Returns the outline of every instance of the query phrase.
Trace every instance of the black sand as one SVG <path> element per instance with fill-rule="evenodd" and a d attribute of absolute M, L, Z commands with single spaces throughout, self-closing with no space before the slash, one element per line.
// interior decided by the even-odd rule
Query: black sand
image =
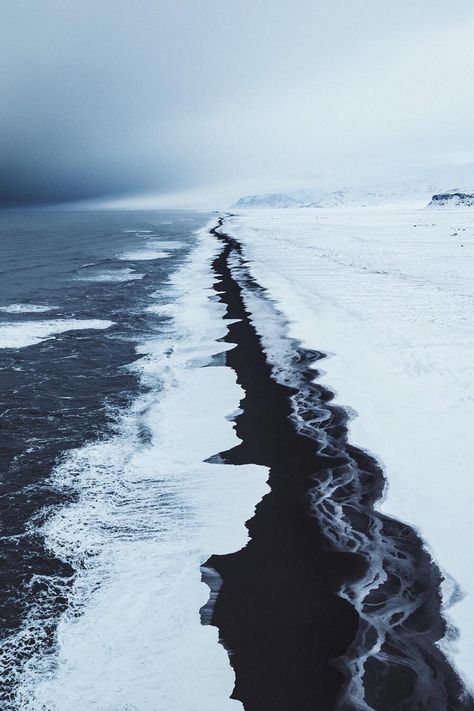
<path fill-rule="evenodd" d="M 397 661 L 380 666 L 376 659 L 367 665 L 365 677 L 365 701 L 380 711 L 395 709 L 410 711 L 472 708 L 471 699 L 462 700 L 462 685 L 434 643 L 446 630 L 440 614 L 439 574 L 414 531 L 373 511 L 373 505 L 383 490 L 383 474 L 372 458 L 347 444 L 347 416 L 342 409 L 330 404 L 331 393 L 318 385 L 309 385 L 316 374 L 307 367 L 321 355 L 299 350 L 295 362 L 314 397 L 314 410 L 323 408 L 331 414 L 324 425 L 325 435 L 331 439 L 332 450 L 323 452 L 313 437 L 298 432 L 291 417 L 293 388 L 277 383 L 244 303 L 242 287 L 234 277 L 228 257 L 242 254 L 238 242 L 216 230 L 210 231 L 222 240 L 223 250 L 213 265 L 220 282 L 215 287 L 227 309 L 227 317 L 240 320 L 229 326 L 225 340 L 237 346 L 226 353 L 226 362 L 234 371 L 246 395 L 240 405 L 243 412 L 235 418 L 236 433 L 243 443 L 219 456 L 231 464 L 253 463 L 268 466 L 271 491 L 258 505 L 254 516 L 247 524 L 251 541 L 238 553 L 210 558 L 203 568 L 203 578 L 213 590 L 208 606 L 202 610 L 203 620 L 218 627 L 221 641 L 228 651 L 236 676 L 233 698 L 241 700 L 246 711 L 318 711 L 363 708 L 347 694 L 345 653 L 360 653 L 361 620 L 353 605 L 338 594 L 342 584 L 364 578 L 368 561 L 363 555 L 331 547 L 311 507 L 310 493 L 326 475 L 329 467 L 336 469 L 349 458 L 364 483 L 363 494 L 356 503 L 363 512 L 356 524 L 369 530 L 369 516 L 385 523 L 388 535 L 407 536 L 407 550 L 419 567 L 422 579 L 417 592 L 421 597 L 417 620 L 405 620 L 407 638 L 414 641 L 414 670 L 408 658 L 399 663 L 403 650 L 394 632 L 392 650 L 387 646 L 388 657 Z M 441 691 L 420 697 L 429 679 L 420 680 L 418 656 L 422 656 L 433 675 L 432 687 Z M 389 581 L 381 597 L 389 598 L 397 581 Z"/>

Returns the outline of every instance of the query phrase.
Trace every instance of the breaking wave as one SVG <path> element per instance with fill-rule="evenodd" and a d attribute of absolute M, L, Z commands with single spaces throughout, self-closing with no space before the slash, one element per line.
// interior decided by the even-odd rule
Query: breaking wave
<path fill-rule="evenodd" d="M 63 333 L 70 331 L 93 329 L 107 329 L 114 325 L 112 321 L 100 319 L 58 319 L 54 320 L 13 322 L 0 323 L 0 348 L 9 348 L 13 349 L 22 348 L 40 343 L 40 342 Z"/>
<path fill-rule="evenodd" d="M 31 524 L 53 555 L 70 566 L 74 574 L 66 578 L 36 577 L 31 583 L 41 591 L 22 629 L 9 639 L 3 650 L 6 667 L 16 675 L 10 709 L 65 711 L 165 708 L 169 711 L 221 711 L 241 708 L 239 703 L 230 699 L 234 678 L 224 650 L 219 646 L 216 631 L 201 625 L 198 611 L 207 598 L 207 588 L 200 580 L 200 566 L 215 548 L 225 553 L 242 547 L 248 536 L 243 524 L 266 489 L 266 468 L 251 466 L 240 468 L 237 477 L 233 467 L 205 462 L 224 445 L 232 446 L 237 441 L 228 415 L 234 411 L 242 393 L 231 370 L 212 361 L 225 347 L 219 340 L 225 332 L 222 306 L 214 300 L 210 262 L 217 248 L 203 231 L 194 252 L 159 295 L 169 319 L 166 332 L 155 339 L 148 338 L 139 348 L 142 358 L 133 365 L 147 391 L 116 418 L 115 434 L 66 453 L 54 470 L 51 485 L 67 494 L 68 504 L 43 511 Z M 58 599 L 64 600 L 58 621 Z"/>

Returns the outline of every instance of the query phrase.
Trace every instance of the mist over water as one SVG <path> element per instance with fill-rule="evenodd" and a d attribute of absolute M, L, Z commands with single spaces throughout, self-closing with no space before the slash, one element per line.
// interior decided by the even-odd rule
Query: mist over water
<path fill-rule="evenodd" d="M 358 3 L 301 0 L 297 3 L 243 0 L 239 2 L 142 0 L 136 5 L 125 0 L 71 2 L 3 0 L 0 5 L 0 40 L 2 58 L 0 73 L 0 205 L 53 203 L 148 193 L 170 197 L 185 192 L 212 207 L 218 200 L 227 204 L 248 189 L 270 190 L 279 185 L 343 185 L 382 176 L 391 178 L 442 163 L 473 161 L 474 147 L 470 126 L 474 105 L 465 69 L 473 62 L 474 8 L 469 0 L 461 0 L 452 13 L 444 2 L 420 0 L 402 5 L 393 1 Z"/>

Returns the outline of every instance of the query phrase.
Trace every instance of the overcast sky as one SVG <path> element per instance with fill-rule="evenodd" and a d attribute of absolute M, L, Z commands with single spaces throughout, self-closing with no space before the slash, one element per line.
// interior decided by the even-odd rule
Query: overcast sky
<path fill-rule="evenodd" d="M 223 194 L 273 190 L 289 185 L 340 186 L 401 176 L 444 163 L 474 161 L 474 1 L 459 0 L 451 5 L 444 0 L 149 0 L 0 0 L 0 201 L 4 204 L 65 201 L 142 193 L 207 195 L 209 204 Z"/>

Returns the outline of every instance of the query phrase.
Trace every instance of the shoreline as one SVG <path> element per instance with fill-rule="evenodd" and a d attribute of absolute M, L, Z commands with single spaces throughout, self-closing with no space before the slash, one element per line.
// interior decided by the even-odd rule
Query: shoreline
<path fill-rule="evenodd" d="M 387 485 L 377 509 L 416 528 L 445 578 L 442 587 L 444 612 L 450 628 L 442 646 L 472 694 L 474 661 L 474 574 L 468 542 L 474 533 L 471 512 L 474 505 L 471 470 L 471 424 L 474 419 L 474 382 L 472 361 L 474 288 L 471 276 L 473 242 L 472 211 L 459 208 L 454 219 L 453 211 L 327 209 L 247 211 L 225 218 L 226 231 L 241 242 L 251 275 L 263 286 L 287 322 L 289 335 L 307 348 L 327 352 L 318 381 L 336 393 L 334 401 L 350 411 L 349 436 L 352 443 L 374 454 L 387 474 Z"/>
<path fill-rule="evenodd" d="M 226 363 L 234 370 L 245 393 L 234 425 L 241 444 L 218 456 L 229 464 L 257 463 L 270 467 L 270 491 L 257 506 L 255 515 L 247 524 L 251 540 L 245 548 L 234 554 L 211 557 L 204 565 L 203 579 L 212 587 L 211 601 L 202 618 L 217 626 L 237 676 L 233 697 L 242 701 L 246 711 L 278 711 L 343 708 L 368 709 L 440 708 L 471 708 L 456 673 L 436 645 L 446 631 L 439 588 L 442 578 L 414 529 L 373 510 L 384 488 L 384 476 L 375 459 L 348 443 L 346 410 L 331 404 L 333 393 L 312 381 L 317 373 L 310 366 L 324 355 L 302 349 L 298 342 L 290 342 L 296 349 L 291 366 L 305 392 L 300 403 L 298 389 L 279 383 L 254 324 L 258 319 L 246 309 L 244 292 L 264 292 L 248 274 L 238 241 L 221 232 L 222 222 L 210 232 L 223 243 L 223 250 L 212 265 L 220 281 L 215 287 L 227 309 L 226 317 L 239 320 L 230 324 L 224 341 L 238 345 L 226 353 Z M 330 471 L 341 479 L 328 495 L 333 499 L 332 528 L 322 493 Z M 339 534 L 336 514 L 347 518 L 352 539 Z M 298 411 L 308 424 L 298 428 L 295 421 Z M 210 578 L 209 567 L 217 572 L 221 588 Z M 374 558 L 381 568 L 379 578 L 374 582 Z M 409 599 L 416 589 L 416 604 L 409 606 Z M 384 614 L 382 626 L 376 611 L 382 608 Z M 439 681 L 433 684 L 434 667 Z"/>
<path fill-rule="evenodd" d="M 221 447 L 230 447 L 238 442 L 227 414 L 235 411 L 242 393 L 230 368 L 209 366 L 223 347 L 219 340 L 225 334 L 224 309 L 213 295 L 211 263 L 218 251 L 203 226 L 191 231 L 177 223 L 175 230 L 192 245 L 165 280 L 149 279 L 148 299 L 141 300 L 136 311 L 149 328 L 139 332 L 134 313 L 129 322 L 137 337 L 132 368 L 141 390 L 114 413 L 112 432 L 71 449 L 52 471 L 51 488 L 68 494 L 68 503 L 48 512 L 38 531 L 47 549 L 72 566 L 75 572 L 70 590 L 57 589 L 55 578 L 48 587 L 48 598 L 38 600 L 22 637 L 11 639 L 11 646 L 2 650 L 15 677 L 14 694 L 8 707 L 22 711 L 119 708 L 162 709 L 169 711 L 223 711 L 241 707 L 229 699 L 235 678 L 224 649 L 218 644 L 217 630 L 200 624 L 199 611 L 209 592 L 200 579 L 200 564 L 213 552 L 231 552 L 246 544 L 247 534 L 244 524 L 267 489 L 265 470 L 254 467 L 240 468 L 238 478 L 233 467 L 206 464 L 206 459 Z M 50 602 L 57 603 L 58 592 L 64 592 L 66 609 L 57 622 L 50 654 L 33 653 L 20 668 L 10 662 L 9 651 L 16 652 L 23 641 L 35 640 L 49 622 Z M 159 231 L 168 241 L 170 227 Z"/>

